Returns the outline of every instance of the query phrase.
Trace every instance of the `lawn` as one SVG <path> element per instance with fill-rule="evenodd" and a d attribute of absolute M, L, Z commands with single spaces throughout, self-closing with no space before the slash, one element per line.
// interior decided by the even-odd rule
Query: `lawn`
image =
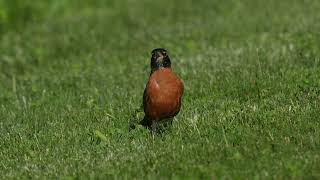
<path fill-rule="evenodd" d="M 320 179 L 320 6 L 320 1 L 312 0 L 249 0 L 203 1 L 186 0 L 136 1 L 132 0 L 46 1 L 35 0 L 32 4 L 22 0 L 0 1 L 0 179 L 20 179 L 24 178 L 59 179 L 215 179 Z M 173 71 L 183 79 L 185 86 L 182 109 L 169 130 L 153 139 L 148 130 L 135 123 L 144 115 L 140 112 L 144 87 L 149 75 L 150 51 L 158 46 L 168 50 L 171 57 Z M 135 129 L 128 128 L 133 124 L 137 125 Z"/>

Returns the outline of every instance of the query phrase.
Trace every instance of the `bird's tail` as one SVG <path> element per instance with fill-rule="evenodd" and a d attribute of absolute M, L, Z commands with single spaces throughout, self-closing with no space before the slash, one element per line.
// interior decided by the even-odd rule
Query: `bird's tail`
<path fill-rule="evenodd" d="M 141 125 L 145 127 L 150 128 L 151 126 L 151 120 L 150 122 L 146 116 L 144 116 L 144 118 L 138 123 Z"/>

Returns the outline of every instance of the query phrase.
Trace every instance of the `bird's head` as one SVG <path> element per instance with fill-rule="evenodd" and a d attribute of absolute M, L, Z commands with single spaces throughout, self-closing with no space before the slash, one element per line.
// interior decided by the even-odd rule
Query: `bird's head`
<path fill-rule="evenodd" d="M 162 48 L 158 48 L 153 50 L 152 49 L 151 56 L 151 72 L 153 72 L 159 69 L 160 68 L 170 68 L 171 66 L 171 62 L 168 54 L 166 50 Z"/>

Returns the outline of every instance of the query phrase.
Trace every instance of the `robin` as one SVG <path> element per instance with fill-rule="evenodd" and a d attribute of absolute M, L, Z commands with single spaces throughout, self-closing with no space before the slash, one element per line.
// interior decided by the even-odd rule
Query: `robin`
<path fill-rule="evenodd" d="M 173 117 L 179 113 L 181 106 L 181 101 L 184 90 L 184 86 L 182 81 L 175 75 L 171 68 L 171 62 L 168 54 L 166 50 L 161 48 L 157 48 L 152 51 L 151 62 L 151 72 L 147 83 L 144 92 L 143 99 L 143 103 L 145 115 L 143 120 L 141 124 L 151 128 L 152 132 L 156 132 L 156 131 L 160 124 L 165 123 L 165 124 L 172 123 Z"/>

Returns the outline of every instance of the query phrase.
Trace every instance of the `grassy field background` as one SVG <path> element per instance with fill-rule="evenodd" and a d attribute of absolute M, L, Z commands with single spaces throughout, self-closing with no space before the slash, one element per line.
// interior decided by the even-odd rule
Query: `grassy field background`
<path fill-rule="evenodd" d="M 132 0 L 94 0 L 44 1 L 0 0 L 0 178 L 90 178 L 151 179 L 155 178 L 240 179 L 320 179 L 320 0 L 270 0 L 266 1 L 254 0 L 199 1 L 187 0 L 138 1 Z M 129 131 L 129 123 L 138 121 L 139 115 L 135 111 L 141 106 L 143 90 L 149 74 L 149 61 L 151 49 L 164 46 L 171 55 L 174 71 L 183 79 L 185 86 L 182 111 L 176 118 L 170 131 L 153 139 L 147 130 L 141 127 Z"/>

